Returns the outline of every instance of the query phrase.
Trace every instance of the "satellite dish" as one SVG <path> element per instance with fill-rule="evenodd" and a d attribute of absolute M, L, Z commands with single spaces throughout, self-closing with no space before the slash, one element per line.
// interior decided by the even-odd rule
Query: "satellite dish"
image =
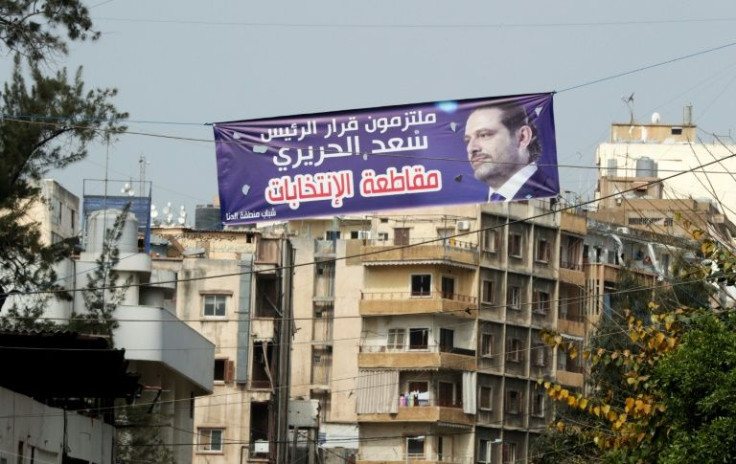
<path fill-rule="evenodd" d="M 651 120 L 652 124 L 659 124 L 661 120 L 661 116 L 658 112 L 654 112 L 651 116 Z"/>
<path fill-rule="evenodd" d="M 154 204 L 151 207 L 151 218 L 158 218 L 159 214 L 159 212 Z"/>

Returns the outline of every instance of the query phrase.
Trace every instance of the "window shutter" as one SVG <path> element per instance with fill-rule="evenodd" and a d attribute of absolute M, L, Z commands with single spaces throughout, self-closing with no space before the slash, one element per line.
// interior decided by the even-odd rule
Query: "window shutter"
<path fill-rule="evenodd" d="M 225 382 L 228 383 L 232 383 L 234 380 L 234 361 L 228 360 L 226 362 L 225 370 L 226 368 L 225 375 Z"/>

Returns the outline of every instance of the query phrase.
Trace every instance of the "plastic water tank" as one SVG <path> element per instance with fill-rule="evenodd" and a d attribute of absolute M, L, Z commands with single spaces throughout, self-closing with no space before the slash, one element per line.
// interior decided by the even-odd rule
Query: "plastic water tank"
<path fill-rule="evenodd" d="M 102 252 L 103 245 L 105 238 L 105 231 L 113 228 L 116 220 L 123 211 L 115 209 L 110 209 L 106 210 L 102 210 L 91 213 L 87 225 L 87 251 L 99 253 Z M 128 212 L 117 247 L 121 253 L 138 253 L 138 221 L 133 213 Z"/>
<path fill-rule="evenodd" d="M 657 166 L 655 161 L 650 158 L 646 157 L 640 157 L 636 162 L 636 177 L 657 177 Z"/>

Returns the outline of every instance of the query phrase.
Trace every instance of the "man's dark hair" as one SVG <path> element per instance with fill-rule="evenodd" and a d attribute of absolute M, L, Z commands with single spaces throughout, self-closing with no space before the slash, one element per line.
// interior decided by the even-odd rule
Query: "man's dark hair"
<path fill-rule="evenodd" d="M 473 112 L 486 109 L 498 109 L 502 111 L 501 123 L 513 134 L 524 125 L 530 126 L 531 131 L 531 139 L 527 148 L 530 162 L 536 162 L 542 153 L 542 146 L 538 136 L 536 125 L 528 116 L 523 106 L 518 104 L 504 104 L 488 105 L 475 109 Z"/>

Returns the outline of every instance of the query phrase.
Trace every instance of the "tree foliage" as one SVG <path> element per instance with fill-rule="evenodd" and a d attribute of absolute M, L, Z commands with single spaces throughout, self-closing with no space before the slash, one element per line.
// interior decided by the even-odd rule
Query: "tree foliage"
<path fill-rule="evenodd" d="M 93 25 L 88 10 L 80 0 L 0 0 L 0 41 L 9 51 L 19 53 L 35 60 L 41 60 L 54 53 L 67 53 L 67 40 L 79 41 L 99 39 L 99 33 L 92 30 Z"/>
<path fill-rule="evenodd" d="M 126 290 L 132 281 L 129 277 L 123 284 L 119 280 L 119 275 L 116 268 L 120 260 L 120 255 L 118 246 L 128 214 L 130 204 L 116 216 L 112 229 L 106 229 L 101 252 L 95 263 L 96 265 L 92 270 L 82 295 L 85 303 L 85 312 L 81 314 L 73 313 L 69 326 L 73 330 L 79 332 L 107 336 L 112 341 L 114 329 L 119 326 L 113 315 L 114 311 L 124 298 Z"/>
<path fill-rule="evenodd" d="M 89 146 L 94 140 L 107 141 L 125 129 L 120 122 L 127 114 L 119 112 L 111 102 L 116 93 L 115 89 L 85 89 L 80 67 L 71 77 L 65 69 L 50 71 L 52 58 L 66 53 L 68 41 L 95 39 L 99 36 L 94 32 L 88 10 L 77 0 L 0 0 L 0 50 L 11 56 L 12 75 L 0 94 L 0 298 L 11 292 L 28 293 L 60 290 L 53 267 L 73 250 L 73 240 L 52 244 L 44 242 L 37 229 L 37 223 L 26 214 L 30 204 L 43 201 L 36 182 L 50 169 L 65 167 L 85 157 Z M 38 316 L 44 298 L 25 298 L 8 311 L 5 323 L 14 326 L 26 326 Z"/>
<path fill-rule="evenodd" d="M 118 408 L 117 426 L 119 431 L 116 443 L 116 464 L 134 464 L 143 462 L 153 464 L 174 464 L 175 461 L 170 447 L 165 446 L 166 441 L 161 431 L 163 427 L 168 427 L 168 422 L 171 418 L 162 412 L 157 404 L 136 404 L 128 405 Z"/>
<path fill-rule="evenodd" d="M 699 233 L 693 233 L 694 238 L 701 240 L 700 252 L 713 260 L 713 267 L 693 266 L 679 268 L 677 280 L 650 295 L 648 303 L 644 304 L 641 295 L 618 302 L 629 307 L 614 309 L 609 320 L 601 325 L 585 349 L 577 354 L 575 345 L 569 344 L 557 333 L 547 332 L 542 335 L 547 343 L 573 356 L 581 356 L 589 362 L 588 387 L 583 393 L 540 379 L 549 396 L 559 405 L 557 416 L 548 433 L 537 445 L 535 463 L 574 462 L 647 463 L 677 464 L 689 462 L 712 463 L 735 462 L 731 450 L 736 449 L 736 404 L 732 395 L 736 388 L 736 317 L 733 309 L 711 306 L 712 282 L 734 267 L 735 255 Z"/>

